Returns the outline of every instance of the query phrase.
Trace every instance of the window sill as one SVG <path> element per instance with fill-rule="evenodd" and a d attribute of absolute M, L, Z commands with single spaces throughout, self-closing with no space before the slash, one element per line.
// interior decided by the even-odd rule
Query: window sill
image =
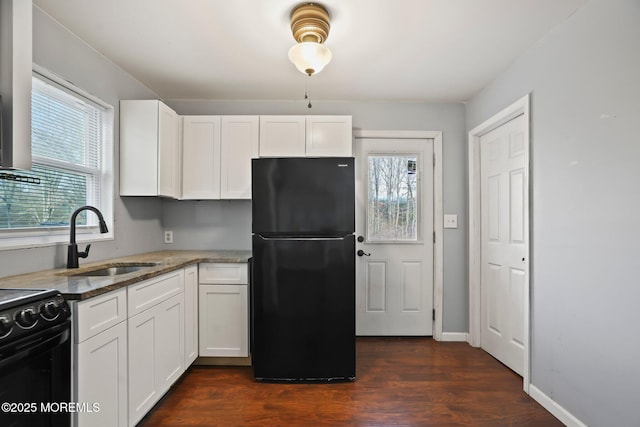
<path fill-rule="evenodd" d="M 0 234 L 0 251 L 9 250 L 26 249 L 69 244 L 69 230 L 65 233 L 59 233 L 43 235 L 25 236 L 12 236 L 2 237 Z M 89 232 L 78 232 L 76 236 L 77 243 L 88 243 L 102 241 L 115 240 L 112 231 L 104 234 Z"/>

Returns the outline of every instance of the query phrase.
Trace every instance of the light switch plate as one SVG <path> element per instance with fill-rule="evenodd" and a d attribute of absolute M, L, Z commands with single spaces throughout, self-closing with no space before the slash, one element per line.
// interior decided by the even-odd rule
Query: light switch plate
<path fill-rule="evenodd" d="M 454 228 L 454 229 L 458 227 L 457 222 L 457 215 L 455 214 L 445 214 L 444 217 L 444 228 Z"/>

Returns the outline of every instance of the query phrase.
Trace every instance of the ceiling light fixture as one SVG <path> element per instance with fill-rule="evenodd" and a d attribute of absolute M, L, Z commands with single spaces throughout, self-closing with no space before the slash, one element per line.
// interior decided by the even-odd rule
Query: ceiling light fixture
<path fill-rule="evenodd" d="M 293 36 L 297 43 L 289 51 L 288 55 L 290 60 L 296 67 L 300 71 L 309 76 L 319 73 L 330 61 L 332 57 L 331 51 L 323 44 L 326 40 L 328 36 L 330 27 L 329 22 L 329 15 L 326 9 L 322 5 L 315 3 L 305 3 L 294 8 L 291 14 L 291 28 Z"/>

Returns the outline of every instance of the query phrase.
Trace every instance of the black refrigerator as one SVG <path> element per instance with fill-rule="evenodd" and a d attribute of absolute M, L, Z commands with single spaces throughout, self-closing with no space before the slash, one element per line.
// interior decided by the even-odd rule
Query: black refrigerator
<path fill-rule="evenodd" d="M 256 381 L 317 382 L 355 380 L 355 203 L 354 158 L 322 158 L 264 158 L 252 160 L 252 258 L 251 284 L 252 362 Z"/>

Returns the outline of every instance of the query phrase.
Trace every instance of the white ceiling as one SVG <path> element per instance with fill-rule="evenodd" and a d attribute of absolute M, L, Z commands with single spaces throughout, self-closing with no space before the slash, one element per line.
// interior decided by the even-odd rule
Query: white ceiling
<path fill-rule="evenodd" d="M 310 78 L 310 87 L 315 100 L 363 100 L 464 102 L 490 82 L 525 50 L 577 10 L 586 0 L 321 0 L 331 14 L 331 30 L 326 44 L 333 52 L 333 59 L 321 73 Z M 202 99 L 291 100 L 300 99 L 304 92 L 306 77 L 289 62 L 287 52 L 294 42 L 289 25 L 289 14 L 299 0 L 32 0 L 36 5 L 144 84 L 164 99 Z"/>

